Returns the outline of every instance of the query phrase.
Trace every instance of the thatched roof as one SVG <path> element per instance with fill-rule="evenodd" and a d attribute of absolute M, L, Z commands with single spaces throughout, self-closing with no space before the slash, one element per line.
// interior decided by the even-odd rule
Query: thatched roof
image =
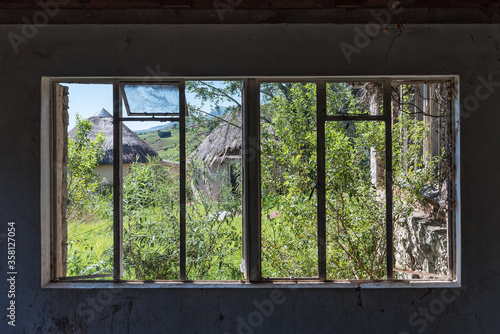
<path fill-rule="evenodd" d="M 92 131 L 88 134 L 90 139 L 95 139 L 98 133 L 102 133 L 105 139 L 103 146 L 104 155 L 99 159 L 99 165 L 113 165 L 113 119 L 110 113 L 103 109 L 87 120 L 93 123 Z M 144 163 L 148 162 L 148 157 L 155 157 L 159 154 L 150 146 L 125 125 L 123 123 L 123 163 L 130 163 L 137 162 Z M 77 128 L 73 128 L 69 133 L 69 137 L 73 137 Z"/>
<path fill-rule="evenodd" d="M 229 113 L 224 117 L 224 121 L 207 136 L 192 154 L 192 156 L 203 161 L 205 163 L 211 165 L 217 162 L 221 163 L 226 159 L 234 157 L 241 158 L 242 137 L 241 118 L 241 112 Z"/>

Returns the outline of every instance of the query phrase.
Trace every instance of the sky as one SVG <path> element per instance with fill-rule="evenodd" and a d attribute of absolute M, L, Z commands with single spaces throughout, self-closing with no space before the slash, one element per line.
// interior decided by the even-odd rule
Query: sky
<path fill-rule="evenodd" d="M 63 83 L 61 84 L 68 87 L 69 95 L 69 123 L 68 130 L 73 129 L 76 125 L 76 116 L 77 112 L 84 119 L 88 118 L 105 108 L 111 115 L 113 111 L 113 99 L 112 84 L 75 84 Z M 127 127 L 134 131 L 146 129 L 166 123 L 156 122 L 126 122 Z M 194 93 L 186 93 L 187 102 L 196 106 L 197 108 L 201 108 L 201 101 L 195 98 Z M 203 111 L 210 112 L 210 106 L 207 102 L 202 109 Z M 222 106 L 229 106 L 229 104 L 221 105 Z M 125 117 L 127 113 L 124 111 Z"/>

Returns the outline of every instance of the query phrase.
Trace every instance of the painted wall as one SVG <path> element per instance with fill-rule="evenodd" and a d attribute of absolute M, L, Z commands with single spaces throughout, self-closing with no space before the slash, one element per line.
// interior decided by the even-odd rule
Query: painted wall
<path fill-rule="evenodd" d="M 96 173 L 99 177 L 99 179 L 103 181 L 103 183 L 112 184 L 113 184 L 113 166 L 111 165 L 100 165 L 94 169 L 94 173 Z M 123 176 L 126 176 L 129 172 L 129 170 L 131 165 L 132 164 L 128 163 L 122 165 L 123 172 Z"/>
<path fill-rule="evenodd" d="M 499 333 L 498 308 L 500 264 L 499 222 L 500 180 L 498 172 L 500 161 L 500 62 L 500 27 L 485 25 L 407 25 L 399 38 L 392 26 L 388 34 L 379 33 L 371 40 L 355 40 L 355 25 L 238 25 L 122 26 L 108 25 L 42 26 L 27 36 L 15 52 L 7 37 L 10 31 L 22 36 L 22 26 L 0 26 L 0 158 L 0 235 L 2 254 L 0 261 L 0 333 L 238 333 L 270 333 Z M 463 287 L 458 289 L 339 289 L 201 288 L 154 288 L 100 289 L 93 285 L 78 289 L 44 289 L 40 287 L 40 168 L 41 76 L 138 76 L 168 75 L 376 75 L 459 74 L 461 79 L 461 98 L 467 109 L 461 122 L 462 266 Z M 7 280 L 6 237 L 8 221 L 16 221 L 16 328 L 7 326 L 8 286 Z M 344 42 L 357 47 L 349 63 L 338 45 Z"/>

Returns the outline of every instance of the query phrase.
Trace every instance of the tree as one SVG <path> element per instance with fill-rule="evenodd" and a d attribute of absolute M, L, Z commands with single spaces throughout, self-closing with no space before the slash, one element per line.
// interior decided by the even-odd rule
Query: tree
<path fill-rule="evenodd" d="M 261 101 L 261 156 L 262 222 L 262 271 L 264 276 L 279 277 L 301 277 L 317 275 L 316 199 L 315 194 L 316 176 L 316 85 L 312 83 L 264 83 L 260 85 Z M 382 279 L 386 276 L 385 207 L 385 183 L 373 178 L 373 163 L 385 165 L 385 136 L 384 123 L 375 121 L 337 121 L 326 123 L 326 190 L 328 279 Z M 405 100 L 398 104 L 401 115 L 393 120 L 392 165 L 393 179 L 394 213 L 392 223 L 409 220 L 419 208 L 422 188 L 440 186 L 435 166 L 444 156 L 430 157 L 423 148 L 430 127 L 414 117 L 410 111 L 415 94 L 411 87 L 403 87 L 402 94 Z M 356 88 L 348 83 L 328 83 L 327 88 L 327 110 L 338 115 L 367 113 L 372 108 L 380 108 L 376 92 L 369 87 Z M 221 84 L 213 84 L 209 82 L 194 82 L 186 86 L 200 98 L 213 103 L 231 101 L 241 108 L 238 100 L 233 97 L 236 92 L 242 92 L 242 82 L 225 82 Z"/>
<path fill-rule="evenodd" d="M 76 131 L 74 137 L 68 139 L 68 160 L 67 171 L 68 175 L 67 179 L 68 195 L 68 216 L 77 208 L 82 209 L 98 188 L 100 184 L 98 176 L 94 173 L 94 169 L 99 165 L 99 160 L 103 153 L 104 136 L 100 133 L 92 140 L 89 136 L 92 129 L 92 122 L 82 119 L 77 113 L 76 120 Z"/>

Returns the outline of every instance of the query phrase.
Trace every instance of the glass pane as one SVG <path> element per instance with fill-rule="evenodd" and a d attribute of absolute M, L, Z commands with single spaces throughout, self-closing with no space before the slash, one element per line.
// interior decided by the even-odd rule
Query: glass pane
<path fill-rule="evenodd" d="M 382 107 L 381 103 L 382 99 L 382 83 L 378 82 L 331 82 L 327 84 L 327 114 L 339 116 L 342 115 L 376 115 L 381 114 Z"/>
<path fill-rule="evenodd" d="M 369 121 L 347 121 L 345 122 L 327 122 L 325 127 L 326 145 L 326 208 L 327 230 L 327 279 L 382 279 L 386 277 L 386 242 L 385 238 L 386 219 L 385 172 L 384 153 L 385 135 L 383 122 Z"/>
<path fill-rule="evenodd" d="M 67 203 L 66 210 L 67 232 L 67 263 L 66 276 L 85 276 L 98 275 L 96 279 L 106 279 L 99 275 L 108 275 L 107 279 L 112 279 L 113 267 L 113 206 L 112 177 L 113 127 L 111 114 L 106 110 L 112 110 L 112 85 L 82 84 L 62 84 L 69 88 L 69 102 L 66 175 L 66 193 L 63 197 L 63 201 Z"/>
<path fill-rule="evenodd" d="M 393 209 L 395 278 L 406 279 L 440 279 L 447 278 L 449 274 L 448 245 L 448 212 L 454 191 L 449 186 L 453 171 L 451 159 L 454 145 L 449 115 L 450 114 L 451 82 L 428 82 L 410 82 L 393 84 L 392 92 L 392 108 L 394 204 Z"/>
<path fill-rule="evenodd" d="M 243 81 L 190 81 L 186 83 L 187 93 L 187 100 L 190 112 L 187 118 L 186 146 L 187 166 L 186 233 L 187 259 L 187 278 L 193 280 L 240 280 L 245 278 L 240 268 L 242 261 L 242 192 L 241 187 L 242 145 L 241 108 Z"/>
<path fill-rule="evenodd" d="M 125 84 L 124 89 L 125 95 L 131 114 L 155 115 L 170 114 L 179 114 L 179 88 L 177 85 L 169 84 L 145 85 L 133 85 Z"/>
<path fill-rule="evenodd" d="M 317 174 L 316 157 L 316 85 L 312 83 L 267 83 L 261 85 L 261 194 L 262 250 L 262 277 L 317 277 L 318 260 L 317 233 L 317 200 L 315 187 Z"/>
<path fill-rule="evenodd" d="M 180 203 L 180 189 L 178 151 L 179 126 L 177 122 L 163 123 L 156 122 L 163 130 L 150 129 L 133 130 L 129 129 L 140 126 L 141 122 L 127 122 L 123 129 L 124 172 L 123 187 L 123 227 L 124 279 L 137 280 L 179 280 L 180 242 L 180 225 L 179 221 Z M 157 153 L 159 151 L 171 160 L 164 159 Z"/>

